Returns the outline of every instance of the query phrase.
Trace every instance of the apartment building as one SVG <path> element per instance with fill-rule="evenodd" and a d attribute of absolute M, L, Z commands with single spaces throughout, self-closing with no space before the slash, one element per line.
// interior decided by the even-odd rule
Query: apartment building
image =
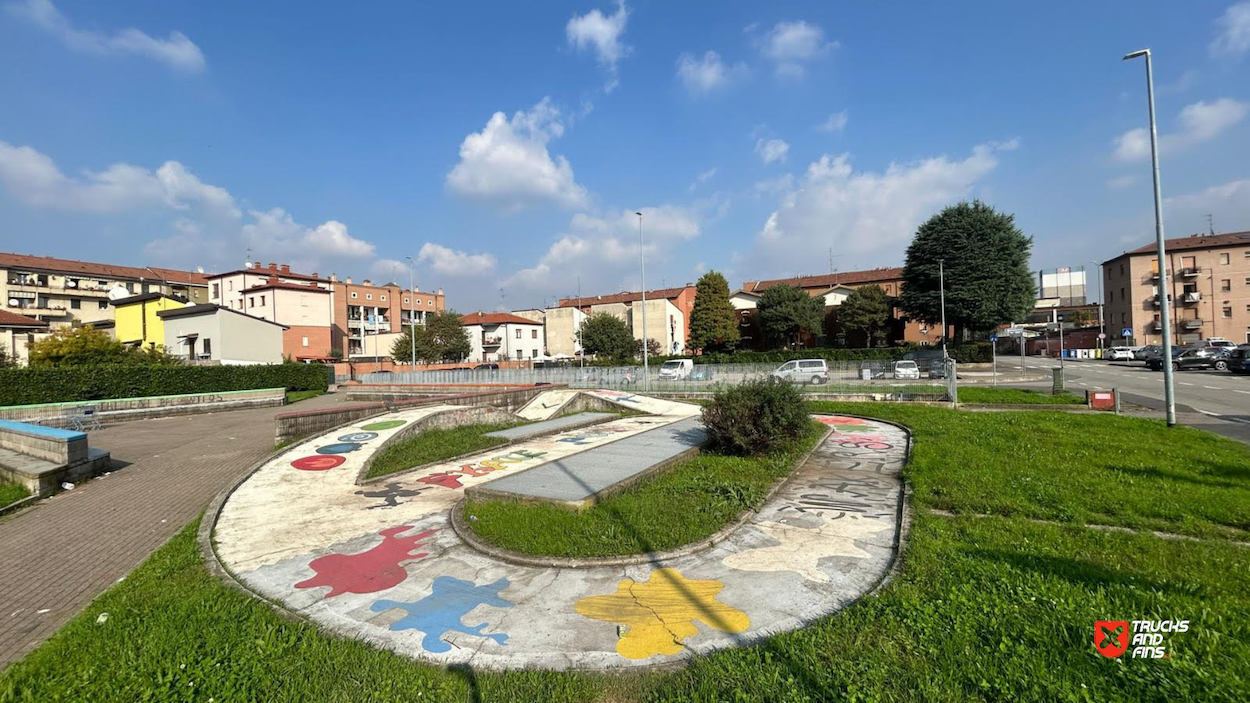
<path fill-rule="evenodd" d="M 742 288 L 731 296 L 731 303 L 741 316 L 740 327 L 744 348 L 764 349 L 765 343 L 756 314 L 756 305 L 762 292 L 776 285 L 790 285 L 800 288 L 813 297 L 823 297 L 826 313 L 825 328 L 820 336 L 804 340 L 809 345 L 820 344 L 830 337 L 853 346 L 865 344 L 866 340 L 854 338 L 854 333 L 849 334 L 840 329 L 836 321 L 836 309 L 855 288 L 871 285 L 879 286 L 891 298 L 900 297 L 903 288 L 902 267 L 893 267 L 788 278 L 744 282 Z M 888 338 L 891 343 L 906 343 L 926 345 L 940 342 L 942 336 L 940 326 L 909 319 L 899 309 L 892 311 L 893 321 Z"/>
<path fill-rule="evenodd" d="M 697 290 L 694 285 L 688 283 L 681 287 L 657 289 L 646 291 L 646 316 L 647 336 L 659 342 L 665 354 L 679 354 L 683 352 L 689 337 L 689 321 Z M 641 340 L 643 314 L 641 310 L 642 292 L 636 291 L 615 294 L 559 299 L 558 308 L 575 308 L 588 315 L 604 312 L 614 315 L 626 322 L 632 331 L 635 339 Z"/>
<path fill-rule="evenodd" d="M 329 279 L 333 293 L 334 319 L 332 333 L 333 347 L 346 359 L 353 357 L 372 357 L 377 355 L 375 335 L 400 334 L 411 321 L 424 326 L 428 315 L 445 310 L 445 296 L 441 288 L 433 292 L 422 292 L 418 286 L 410 292 L 394 283 L 375 285 L 369 278 L 355 284 L 351 278 L 340 279 L 332 273 Z"/>
<path fill-rule="evenodd" d="M 544 334 L 543 323 L 508 313 L 484 313 L 480 311 L 462 317 L 462 323 L 469 335 L 471 350 L 468 360 L 478 362 L 493 362 L 511 360 L 531 360 L 544 356 Z"/>
<path fill-rule="evenodd" d="M 283 325 L 283 353 L 297 360 L 329 360 L 332 347 L 333 297 L 331 281 L 314 274 L 309 275 L 291 271 L 288 265 L 269 264 L 267 268 L 256 262 L 243 269 L 209 276 L 209 302 L 239 312 Z"/>
<path fill-rule="evenodd" d="M 1160 265 L 1153 242 L 1105 261 L 1102 265 L 1105 325 L 1108 337 L 1118 343 L 1141 345 L 1161 343 L 1162 337 L 1160 305 L 1169 304 L 1174 344 L 1188 344 L 1221 337 L 1239 343 L 1250 343 L 1250 231 L 1211 235 L 1197 234 L 1165 241 L 1166 259 L 1162 267 L 1167 273 L 1168 289 L 1162 297 L 1159 282 Z"/>
<path fill-rule="evenodd" d="M 47 335 L 49 324 L 26 316 L 0 309 L 0 355 L 8 356 L 16 359 L 18 364 L 23 365 L 28 363 L 29 354 L 28 345 Z"/>
<path fill-rule="evenodd" d="M 553 357 L 564 356 L 578 356 L 583 352 L 580 340 L 580 329 L 588 314 L 577 307 L 557 307 L 546 310 L 543 319 L 547 354 Z"/>
<path fill-rule="evenodd" d="M 4 304 L 2 309 L 49 323 L 52 329 L 114 320 L 114 313 L 110 301 L 110 293 L 116 298 L 153 293 L 178 296 L 196 303 L 208 302 L 208 284 L 205 276 L 199 273 L 156 267 L 134 267 L 11 253 L 0 253 L 0 299 Z"/>

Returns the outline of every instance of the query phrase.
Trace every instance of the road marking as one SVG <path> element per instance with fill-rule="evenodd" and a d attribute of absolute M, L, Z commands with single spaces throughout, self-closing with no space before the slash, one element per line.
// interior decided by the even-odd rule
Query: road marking
<path fill-rule="evenodd" d="M 1203 386 L 1204 389 L 1219 390 L 1219 388 L 1214 386 Z"/>
<path fill-rule="evenodd" d="M 1234 392 L 1245 394 L 1250 394 L 1250 391 L 1238 389 L 1234 389 L 1233 388 Z"/>
<path fill-rule="evenodd" d="M 1180 381 L 1176 383 L 1180 384 L 1178 385 L 1189 386 L 1193 386 L 1194 384 L 1186 382 Z"/>

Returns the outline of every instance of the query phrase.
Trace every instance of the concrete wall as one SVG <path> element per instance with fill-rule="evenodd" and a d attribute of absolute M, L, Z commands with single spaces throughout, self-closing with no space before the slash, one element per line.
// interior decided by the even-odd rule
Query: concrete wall
<path fill-rule="evenodd" d="M 346 423 L 386 413 L 388 409 L 383 402 L 352 404 L 321 410 L 296 411 L 275 415 L 275 442 L 282 443 L 320 433 Z"/>
<path fill-rule="evenodd" d="M 548 308 L 545 317 L 545 331 L 547 352 L 549 356 L 564 355 L 576 356 L 581 353 L 581 346 L 577 336 L 587 315 L 579 309 L 574 307 Z"/>
<path fill-rule="evenodd" d="M 686 320 L 681 310 L 666 299 L 647 300 L 645 308 L 647 335 L 661 344 L 661 354 L 681 354 L 685 347 Z M 635 340 L 643 339 L 643 304 L 639 301 L 631 305 L 629 319 Z"/>
<path fill-rule="evenodd" d="M 86 406 L 94 408 L 100 421 L 109 422 L 211 412 L 234 409 L 277 406 L 285 404 L 285 389 L 278 388 L 212 393 L 157 396 L 134 398 L 11 406 L 0 407 L 0 419 L 47 424 L 59 424 L 58 419 L 74 414 L 74 409 Z"/>
<path fill-rule="evenodd" d="M 440 403 L 459 405 L 489 406 L 517 410 L 530 400 L 545 391 L 565 387 L 556 385 L 538 386 L 497 386 L 488 384 L 478 385 L 426 385 L 404 384 L 363 384 L 346 388 L 346 396 L 349 401 L 384 401 L 407 407 L 414 405 Z"/>
<path fill-rule="evenodd" d="M 395 473 L 365 481 L 374 460 L 386 447 L 402 441 L 427 430 L 452 428 L 476 424 L 516 422 L 520 419 L 508 412 L 487 406 L 474 406 L 440 412 L 415 420 L 383 442 L 365 461 L 357 476 L 356 483 L 377 482 L 389 479 L 393 480 Z M 400 473 L 414 470 L 422 465 L 416 465 Z"/>

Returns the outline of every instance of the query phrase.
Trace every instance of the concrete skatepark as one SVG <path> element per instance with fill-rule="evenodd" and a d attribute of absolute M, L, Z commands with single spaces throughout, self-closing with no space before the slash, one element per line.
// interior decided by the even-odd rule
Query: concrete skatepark
<path fill-rule="evenodd" d="M 873 420 L 839 416 L 817 416 L 831 431 L 754 515 L 708 548 L 642 556 L 627 563 L 588 560 L 575 566 L 519 564 L 474 548 L 453 529 L 451 515 L 469 489 L 489 491 L 491 482 L 517 494 L 551 492 L 551 477 L 565 472 L 573 484 L 604 485 L 594 457 L 606 457 L 624 480 L 703 440 L 687 432 L 684 445 L 672 437 L 697 419 L 699 406 L 615 391 L 557 389 L 538 395 L 516 414 L 539 422 L 559 417 L 587 402 L 605 402 L 642 413 L 534 437 L 520 432 L 510 445 L 358 484 L 357 479 L 370 457 L 408 426 L 457 407 L 434 405 L 365 419 L 303 441 L 264 462 L 211 509 L 200 534 L 224 577 L 272 604 L 339 635 L 359 638 L 421 661 L 495 669 L 603 669 L 674 664 L 699 653 L 741 645 L 800 626 L 842 608 L 875 587 L 888 572 L 897 554 L 902 507 L 901 473 L 910 439 L 902 428 Z"/>

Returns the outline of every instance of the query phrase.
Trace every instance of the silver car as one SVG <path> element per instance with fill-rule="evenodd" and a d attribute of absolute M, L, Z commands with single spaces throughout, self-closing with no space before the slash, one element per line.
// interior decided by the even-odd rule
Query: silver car
<path fill-rule="evenodd" d="M 794 383 L 800 383 L 823 384 L 828 382 L 828 368 L 825 360 L 821 359 L 790 360 L 770 373 L 771 377 Z"/>

